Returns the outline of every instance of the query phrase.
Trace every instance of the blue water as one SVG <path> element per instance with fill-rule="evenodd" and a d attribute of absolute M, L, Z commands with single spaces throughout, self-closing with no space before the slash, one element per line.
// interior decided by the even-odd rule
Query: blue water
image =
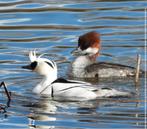
<path fill-rule="evenodd" d="M 31 72 L 21 69 L 22 66 L 28 63 L 28 52 L 31 50 L 37 49 L 38 53 L 47 53 L 45 57 L 55 60 L 58 65 L 59 76 L 62 77 L 68 78 L 68 67 L 74 58 L 71 54 L 71 51 L 77 46 L 78 36 L 93 30 L 101 33 L 102 46 L 101 55 L 97 60 L 114 62 L 132 66 L 136 66 L 136 55 L 141 54 L 142 59 L 141 68 L 145 70 L 145 62 L 146 62 L 144 50 L 145 41 L 144 39 L 145 7 L 147 7 L 147 2 L 142 0 L 138 1 L 129 0 L 123 1 L 114 0 L 112 1 L 80 0 L 71 1 L 69 0 L 21 0 L 0 0 L 0 81 L 5 81 L 8 86 L 8 90 L 12 92 L 12 99 L 10 103 L 7 103 L 7 98 L 3 92 L 3 88 L 0 88 L 0 128 L 38 128 L 49 129 L 47 128 L 65 129 L 69 128 L 76 129 L 81 129 L 126 128 L 140 129 L 145 127 L 145 89 L 144 78 L 140 78 L 140 84 L 136 88 L 133 80 L 115 80 L 97 81 L 92 79 L 84 80 L 95 84 L 104 85 L 111 87 L 126 89 L 136 92 L 138 95 L 133 98 L 99 99 L 91 102 L 62 102 L 54 101 L 49 98 L 37 96 L 31 92 L 34 86 L 40 81 L 41 77 Z"/>

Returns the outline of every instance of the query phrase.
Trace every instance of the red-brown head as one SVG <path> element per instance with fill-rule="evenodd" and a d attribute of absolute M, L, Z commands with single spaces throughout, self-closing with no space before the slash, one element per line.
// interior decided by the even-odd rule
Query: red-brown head
<path fill-rule="evenodd" d="M 78 47 L 74 53 L 82 55 L 87 55 L 91 56 L 93 55 L 97 56 L 99 55 L 100 47 L 100 34 L 94 31 L 90 32 L 89 32 L 85 34 L 80 36 L 78 42 Z"/>

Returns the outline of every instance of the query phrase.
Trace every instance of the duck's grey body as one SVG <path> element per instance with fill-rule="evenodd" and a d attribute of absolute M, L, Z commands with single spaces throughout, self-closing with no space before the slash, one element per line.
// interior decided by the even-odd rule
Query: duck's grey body
<path fill-rule="evenodd" d="M 111 63 L 105 62 L 98 62 L 86 67 L 85 70 L 87 74 L 85 75 L 88 77 L 90 73 L 91 75 L 91 76 L 100 78 L 115 77 L 127 77 L 134 76 L 135 74 L 135 68 L 133 67 L 124 65 Z"/>
<path fill-rule="evenodd" d="M 102 78 L 100 79 L 105 78 L 119 78 L 130 77 L 134 77 L 136 73 L 136 68 L 129 66 L 118 64 L 111 63 L 107 62 L 96 62 L 98 63 L 94 63 L 85 67 L 72 67 L 72 72 L 71 72 L 73 77 L 86 78 Z M 141 76 L 144 73 L 141 69 L 140 74 Z"/>

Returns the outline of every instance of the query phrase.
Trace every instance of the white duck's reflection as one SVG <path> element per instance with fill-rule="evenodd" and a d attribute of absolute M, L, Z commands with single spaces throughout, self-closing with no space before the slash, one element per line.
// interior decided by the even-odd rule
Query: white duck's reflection
<path fill-rule="evenodd" d="M 65 115 L 66 116 L 71 116 L 75 114 L 79 114 L 83 115 L 82 112 L 82 111 L 86 111 L 89 114 L 91 114 L 96 111 L 97 107 L 100 104 L 96 101 L 78 102 L 70 102 L 65 101 L 59 102 L 61 101 L 55 101 L 49 98 L 43 97 L 45 96 L 41 97 L 38 101 L 38 102 L 31 104 L 33 105 L 28 105 L 30 109 L 30 113 L 27 115 L 29 122 L 28 124 L 30 128 L 38 128 L 42 129 L 49 128 L 47 129 L 52 128 L 50 129 L 57 127 L 52 125 L 54 124 L 51 124 L 55 121 L 59 122 L 62 118 L 61 117 Z M 71 111 L 74 110 L 73 112 Z"/>
<path fill-rule="evenodd" d="M 112 119 L 116 119 L 115 115 L 116 116 L 120 115 L 120 117 L 122 113 L 118 108 L 116 115 L 112 110 L 112 114 L 111 111 L 111 110 L 114 106 L 114 108 L 121 106 L 119 107 L 124 106 L 123 100 L 126 103 L 130 101 L 131 100 L 124 99 L 120 100 L 112 98 L 108 99 L 100 99 L 93 101 L 73 102 L 69 102 L 65 101 L 65 102 L 54 101 L 46 98 L 45 100 L 41 99 L 38 103 L 34 104 L 30 109 L 31 113 L 28 115 L 29 125 L 30 128 L 34 128 L 47 129 L 45 128 L 51 129 L 66 126 L 61 124 L 63 123 L 61 122 L 67 121 L 67 124 L 69 120 L 72 123 L 79 122 L 84 124 L 86 122 L 93 124 L 94 124 L 103 119 L 105 120 L 106 119 L 111 115 L 115 118 Z M 126 115 L 131 115 L 127 112 L 127 108 L 126 111 Z M 131 107 L 135 107 L 134 103 Z M 110 109 L 109 111 L 108 109 L 109 107 Z M 104 107 L 104 111 L 103 109 Z"/>
<path fill-rule="evenodd" d="M 56 102 L 52 101 L 47 98 L 43 98 L 45 97 L 41 98 L 40 98 L 38 102 L 34 103 L 31 105 L 29 105 L 30 109 L 30 112 L 32 112 L 28 114 L 29 126 L 31 128 L 43 128 L 43 129 L 46 127 L 44 126 L 38 126 L 36 123 L 36 122 L 41 121 L 41 122 L 44 121 L 48 122 L 49 121 L 56 121 L 56 117 L 52 116 L 56 113 L 57 109 Z M 52 127 L 48 126 L 47 126 L 47 128 L 54 128 L 51 126 Z"/>

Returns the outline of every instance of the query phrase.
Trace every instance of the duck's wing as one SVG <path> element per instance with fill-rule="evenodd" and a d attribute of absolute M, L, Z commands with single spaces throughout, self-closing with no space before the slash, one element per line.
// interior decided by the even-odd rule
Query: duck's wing
<path fill-rule="evenodd" d="M 114 69 L 119 69 L 117 70 L 122 69 L 128 69 L 135 70 L 135 68 L 134 67 L 125 65 L 112 63 L 106 62 L 99 62 L 92 64 L 86 67 L 88 68 L 86 68 L 90 73 L 92 67 L 94 70 L 100 69 L 98 70 L 103 69 L 111 69 L 109 68 Z"/>
<path fill-rule="evenodd" d="M 67 80 L 62 78 L 61 80 L 61 77 L 58 81 L 54 82 L 53 87 L 54 95 L 63 96 L 63 97 L 67 96 L 68 97 L 74 97 L 75 99 L 80 98 L 84 98 L 88 99 L 94 96 L 96 97 L 94 98 L 103 97 L 128 97 L 132 96 L 133 93 L 129 91 L 126 90 L 126 91 L 121 90 L 108 87 L 101 86 L 101 88 L 99 85 L 99 87 L 95 85 L 95 86 L 90 84 L 90 83 L 83 82 L 79 81 L 71 80 Z"/>
<path fill-rule="evenodd" d="M 93 86 L 89 83 L 81 81 L 72 80 L 68 80 L 63 78 L 59 78 L 52 83 L 53 87 L 56 91 L 59 91 L 72 90 L 70 89 L 74 90 L 78 88 L 83 88 L 87 90 L 93 90 L 97 89 L 97 88 Z"/>
<path fill-rule="evenodd" d="M 79 101 L 86 100 L 95 99 L 97 95 L 96 95 L 93 91 L 97 89 L 96 87 L 91 87 L 93 86 L 89 83 L 83 82 L 82 81 L 68 80 L 61 78 L 59 79 L 58 79 L 51 84 L 51 96 L 55 98 L 55 99 L 66 100 Z"/>
<path fill-rule="evenodd" d="M 83 84 L 88 85 L 92 85 L 90 83 L 82 81 L 72 80 L 68 80 L 63 78 L 60 78 L 56 79 L 53 83 L 52 81 L 52 85 L 54 83 L 58 83 L 71 84 L 76 84 L 74 85 L 78 84 L 82 84 L 85 85 Z"/>

